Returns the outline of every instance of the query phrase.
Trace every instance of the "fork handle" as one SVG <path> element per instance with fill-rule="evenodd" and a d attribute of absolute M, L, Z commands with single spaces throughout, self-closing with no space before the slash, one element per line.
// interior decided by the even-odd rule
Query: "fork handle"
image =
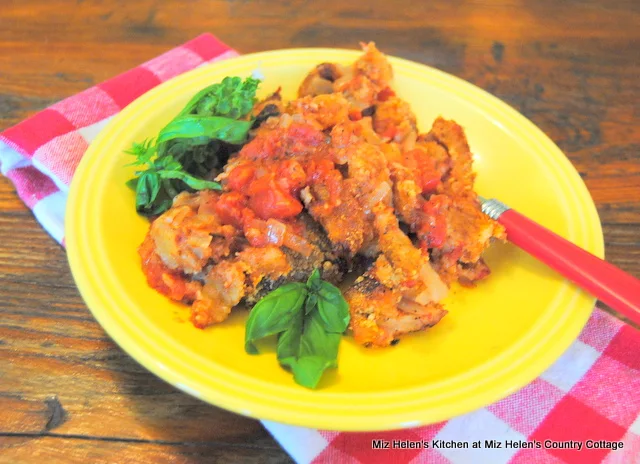
<path fill-rule="evenodd" d="M 635 323 L 640 325 L 640 280 L 568 241 L 514 210 L 508 209 L 500 214 L 497 220 L 506 227 L 508 240 L 547 265 Z"/>

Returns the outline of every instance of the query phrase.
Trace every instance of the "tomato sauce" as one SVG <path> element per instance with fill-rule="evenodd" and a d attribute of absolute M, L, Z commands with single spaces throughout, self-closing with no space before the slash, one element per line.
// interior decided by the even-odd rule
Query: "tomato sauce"
<path fill-rule="evenodd" d="M 292 122 L 286 127 L 278 127 L 271 130 L 259 132 L 254 139 L 243 147 L 237 155 L 239 161 L 228 174 L 225 185 L 227 192 L 221 195 L 215 206 L 215 211 L 223 223 L 232 225 L 242 231 L 252 246 L 263 246 L 274 243 L 274 228 L 267 227 L 267 221 L 276 220 L 286 225 L 288 231 L 295 234 L 295 219 L 304 209 L 300 196 L 301 191 L 307 186 L 322 184 L 328 193 L 328 208 L 339 201 L 343 177 L 332 160 L 330 139 L 325 133 L 308 123 Z"/>
<path fill-rule="evenodd" d="M 432 195 L 429 200 L 423 203 L 422 208 L 423 213 L 420 217 L 417 234 L 422 249 L 437 248 L 442 246 L 446 240 L 447 232 L 447 225 L 446 218 L 442 211 L 447 205 L 448 201 L 448 197 L 441 195 Z"/>

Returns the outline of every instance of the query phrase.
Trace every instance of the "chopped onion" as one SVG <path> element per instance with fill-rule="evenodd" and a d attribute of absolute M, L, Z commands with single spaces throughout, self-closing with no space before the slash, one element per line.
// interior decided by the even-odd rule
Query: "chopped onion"
<path fill-rule="evenodd" d="M 266 226 L 267 228 L 266 221 L 259 219 L 256 218 L 245 221 L 243 225 L 243 230 L 244 234 L 251 243 L 248 234 L 251 234 L 253 238 L 259 235 L 261 236 L 266 233 Z"/>
<path fill-rule="evenodd" d="M 287 128 L 291 125 L 292 121 L 292 117 L 289 113 L 285 113 L 280 116 L 280 120 L 279 125 L 283 128 Z"/>
<path fill-rule="evenodd" d="M 331 94 L 333 91 L 333 83 L 319 76 L 314 76 L 309 80 L 305 80 L 301 95 L 310 95 L 315 96 L 325 94 Z"/>
<path fill-rule="evenodd" d="M 362 135 L 367 143 L 375 145 L 380 145 L 382 142 L 380 138 L 373 128 L 372 123 L 372 117 L 365 117 L 359 121 L 360 124 L 363 128 Z"/>
<path fill-rule="evenodd" d="M 205 231 L 194 231 L 189 235 L 187 236 L 186 243 L 197 256 L 202 259 L 204 255 L 204 250 L 208 248 L 212 240 L 212 236 Z"/>
<path fill-rule="evenodd" d="M 448 292 L 448 288 L 447 287 L 429 263 L 427 262 L 421 267 L 420 276 L 425 286 L 425 290 L 418 294 L 414 299 L 418 303 L 424 305 L 433 301 L 438 302 L 445 298 Z"/>
<path fill-rule="evenodd" d="M 391 191 L 390 185 L 386 182 L 381 182 L 376 189 L 372 192 L 367 201 L 367 212 L 371 211 L 373 208 L 375 206 L 383 200 Z"/>
<path fill-rule="evenodd" d="M 267 230 L 267 242 L 277 246 L 281 246 L 283 244 L 285 235 L 287 230 L 286 225 L 274 219 L 271 218 L 267 220 L 266 232 Z"/>
<path fill-rule="evenodd" d="M 415 148 L 416 141 L 417 139 L 417 132 L 412 130 L 404 139 L 404 141 L 402 141 L 402 151 L 405 152 L 409 151 Z"/>
<path fill-rule="evenodd" d="M 308 186 L 306 187 L 300 191 L 300 197 L 305 205 L 306 206 L 307 206 L 313 201 L 313 197 L 310 191 L 310 189 Z"/>
<path fill-rule="evenodd" d="M 351 68 L 347 68 L 344 73 L 341 77 L 334 81 L 333 85 L 334 85 L 333 89 L 339 89 L 353 79 L 353 71 Z"/>
<path fill-rule="evenodd" d="M 398 309 L 408 313 L 421 315 L 425 313 L 429 309 L 425 305 L 417 303 L 417 302 L 404 297 L 403 297 L 397 305 Z"/>
<path fill-rule="evenodd" d="M 292 250 L 301 254 L 306 257 L 310 256 L 314 249 L 312 245 L 306 240 L 304 238 L 287 231 L 284 237 L 283 245 Z"/>

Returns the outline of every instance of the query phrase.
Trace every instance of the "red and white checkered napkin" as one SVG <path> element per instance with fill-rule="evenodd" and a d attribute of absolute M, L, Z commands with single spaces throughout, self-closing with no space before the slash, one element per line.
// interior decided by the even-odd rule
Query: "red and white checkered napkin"
<path fill-rule="evenodd" d="M 341 433 L 320 431 L 265 422 L 266 427 L 298 463 L 340 462 L 351 463 L 396 462 L 431 463 L 503 463 L 512 462 L 535 463 L 640 463 L 640 333 L 596 308 L 580 337 L 554 365 L 533 382 L 518 392 L 486 408 L 431 426 L 380 433 Z M 45 229 L 64 246 L 64 213 L 68 187 L 76 168 L 88 145 L 111 118 L 137 97 L 162 82 L 198 66 L 238 55 L 234 51 L 211 35 L 205 34 L 125 73 L 60 102 L 0 134 L 0 166 L 3 174 L 13 181 L 18 193 Z M 430 448 L 373 450 L 372 440 L 388 440 L 393 447 L 393 440 L 427 441 Z M 585 449 L 587 440 L 615 442 L 623 441 L 623 449 Z M 576 441 L 583 445 L 582 450 L 545 448 L 545 440 L 556 442 Z M 520 449 L 507 446 L 508 441 L 541 442 L 541 449 Z M 469 448 L 434 448 L 434 444 L 450 442 L 469 442 Z M 485 440 L 495 440 L 503 445 L 500 449 L 486 449 Z M 472 442 L 481 440 L 482 448 L 472 449 Z"/>

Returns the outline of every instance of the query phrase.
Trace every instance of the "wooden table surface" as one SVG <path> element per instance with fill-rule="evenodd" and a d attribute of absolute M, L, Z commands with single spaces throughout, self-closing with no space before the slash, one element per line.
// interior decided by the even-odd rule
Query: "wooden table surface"
<path fill-rule="evenodd" d="M 514 106 L 552 138 L 574 163 L 595 200 L 603 225 L 608 260 L 634 275 L 640 276 L 640 2 L 634 1 L 567 1 L 551 0 L 441 1 L 433 2 L 372 0 L 365 2 L 279 0 L 104 1 L 4 0 L 0 9 L 0 131 L 53 103 L 130 68 L 207 30 L 243 53 L 290 47 L 327 46 L 355 48 L 361 40 L 374 40 L 385 52 L 425 63 L 473 82 Z M 259 423 L 204 404 L 180 392 L 148 373 L 115 345 L 93 319 L 74 286 L 63 250 L 40 228 L 7 179 L 0 178 L 0 463 L 93 462 L 291 462 Z"/>

